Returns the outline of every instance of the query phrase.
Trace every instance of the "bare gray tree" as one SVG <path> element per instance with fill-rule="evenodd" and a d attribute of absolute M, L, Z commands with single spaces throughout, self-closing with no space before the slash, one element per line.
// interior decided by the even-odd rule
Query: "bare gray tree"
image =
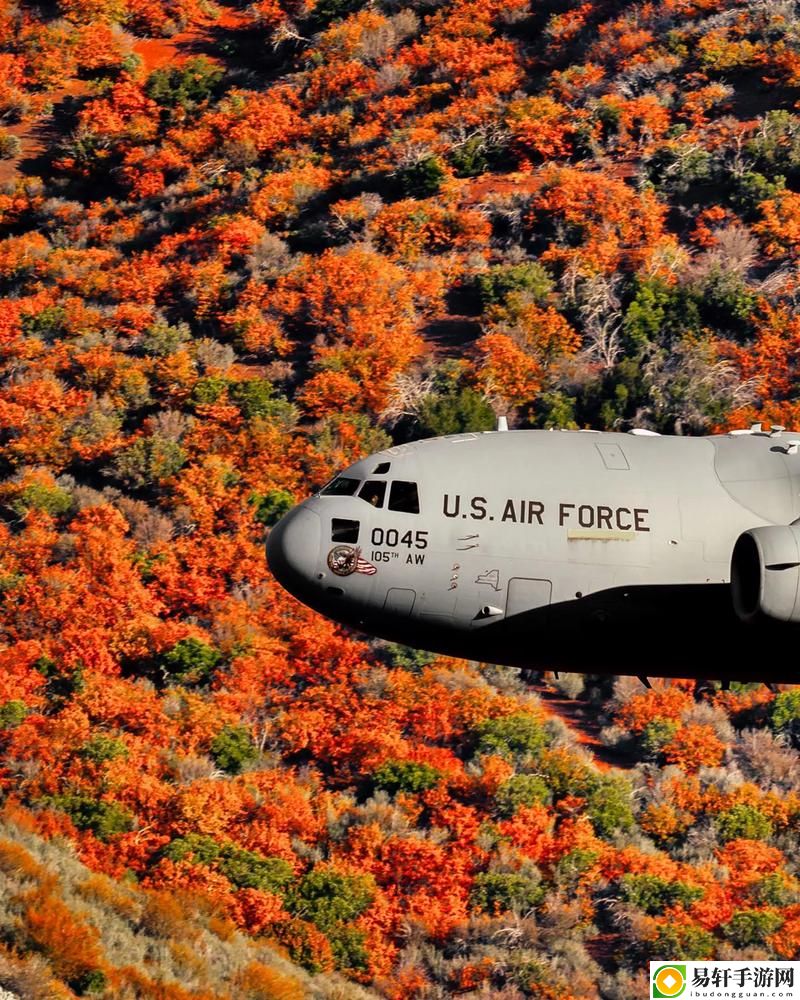
<path fill-rule="evenodd" d="M 620 299 L 618 293 L 621 280 L 619 276 L 596 275 L 579 280 L 570 272 L 565 278 L 569 291 L 568 297 L 573 299 L 582 323 L 584 335 L 584 351 L 590 358 L 598 360 L 606 370 L 615 364 L 620 352 L 620 333 L 622 316 Z"/>

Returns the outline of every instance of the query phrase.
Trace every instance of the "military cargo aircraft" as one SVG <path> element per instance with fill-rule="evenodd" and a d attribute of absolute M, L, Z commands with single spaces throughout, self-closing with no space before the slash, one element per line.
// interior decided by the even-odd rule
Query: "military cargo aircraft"
<path fill-rule="evenodd" d="M 295 597 L 330 618 L 374 636 L 430 651 L 523 668 L 621 674 L 796 682 L 800 671 L 795 662 L 800 620 L 800 435 L 758 426 L 711 437 L 665 437 L 644 430 L 621 433 L 523 430 L 460 434 L 400 445 L 356 462 L 280 520 L 268 535 L 267 557 L 274 576 Z"/>

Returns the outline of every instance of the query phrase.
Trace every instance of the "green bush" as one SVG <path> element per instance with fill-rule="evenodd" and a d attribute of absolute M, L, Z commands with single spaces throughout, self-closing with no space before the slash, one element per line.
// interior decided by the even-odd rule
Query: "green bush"
<path fill-rule="evenodd" d="M 711 154 L 699 145 L 688 148 L 672 144 L 663 146 L 655 151 L 646 164 L 647 176 L 654 185 L 663 191 L 681 195 L 686 193 L 692 185 L 708 181 L 711 177 L 713 164 Z"/>
<path fill-rule="evenodd" d="M 69 980 L 69 987 L 80 996 L 90 995 L 104 994 L 108 986 L 107 978 L 104 972 L 98 969 L 94 969 L 86 972 L 74 979 Z"/>
<path fill-rule="evenodd" d="M 146 330 L 141 342 L 141 348 L 145 353 L 158 357 L 166 357 L 175 353 L 192 339 L 191 330 L 187 324 L 182 322 L 174 326 L 159 320 Z"/>
<path fill-rule="evenodd" d="M 491 406 L 486 399 L 470 388 L 452 390 L 444 394 L 431 394 L 425 397 L 419 407 L 417 415 L 420 437 L 427 437 L 468 432 L 476 432 L 493 430 L 496 424 L 496 418 Z"/>
<path fill-rule="evenodd" d="M 245 765 L 258 757 L 258 750 L 254 743 L 250 729 L 244 726 L 238 726 L 228 725 L 211 742 L 210 753 L 218 767 L 227 772 L 233 774 L 239 773 Z"/>
<path fill-rule="evenodd" d="M 298 420 L 298 409 L 284 397 L 275 393 L 272 385 L 267 379 L 250 379 L 230 383 L 228 389 L 228 397 L 231 402 L 238 406 L 243 416 L 248 420 L 256 420 L 260 419 L 275 423 L 288 430 L 295 426 Z"/>
<path fill-rule="evenodd" d="M 531 715 L 520 713 L 493 719 L 485 720 L 476 727 L 475 734 L 477 741 L 476 754 L 496 754 L 508 760 L 521 759 L 539 754 L 550 742 L 550 737 L 537 719 Z"/>
<path fill-rule="evenodd" d="M 14 159 L 20 154 L 21 148 L 21 141 L 17 136 L 3 128 L 0 127 L 0 160 L 7 159 Z"/>
<path fill-rule="evenodd" d="M 229 384 L 228 394 L 231 401 L 237 405 L 245 418 L 250 419 L 259 416 L 269 416 L 273 413 L 275 402 L 273 385 L 270 381 L 265 379 L 256 378 L 233 382 Z"/>
<path fill-rule="evenodd" d="M 553 970 L 546 960 L 536 956 L 536 953 L 529 949 L 507 951 L 503 964 L 508 968 L 507 976 L 508 981 L 522 991 L 522 995 L 526 997 L 545 996 L 551 991 L 553 980 Z"/>
<path fill-rule="evenodd" d="M 201 640 L 194 637 L 189 637 L 176 643 L 172 648 L 161 655 L 158 662 L 165 679 L 173 679 L 181 683 L 202 683 L 207 681 L 222 659 L 221 653 Z"/>
<path fill-rule="evenodd" d="M 623 900 L 650 915 L 660 915 L 667 909 L 678 904 L 688 907 L 691 903 L 703 897 L 704 889 L 691 886 L 679 881 L 669 881 L 653 875 L 643 874 L 625 874 L 620 881 L 621 896 Z"/>
<path fill-rule="evenodd" d="M 369 964 L 369 951 L 367 947 L 366 932 L 353 926 L 343 926 L 334 928 L 327 933 L 337 971 L 352 970 L 366 972 Z"/>
<path fill-rule="evenodd" d="M 256 853 L 227 844 L 222 850 L 218 866 L 220 871 L 238 888 L 251 888 L 280 894 L 293 881 L 293 871 L 288 862 L 279 858 L 268 858 Z"/>
<path fill-rule="evenodd" d="M 470 906 L 492 915 L 511 910 L 524 913 L 534 909 L 542 903 L 546 894 L 546 889 L 540 884 L 538 876 L 527 875 L 522 872 L 509 873 L 495 872 L 487 872 L 476 875 L 470 895 Z"/>
<path fill-rule="evenodd" d="M 25 703 L 19 700 L 10 700 L 0 706 L 0 730 L 5 730 L 15 728 L 24 720 L 28 713 L 28 709 Z"/>
<path fill-rule="evenodd" d="M 81 795 L 67 794 L 46 799 L 44 803 L 68 814 L 77 828 L 81 830 L 90 830 L 101 840 L 106 840 L 115 835 L 131 831 L 134 827 L 134 816 L 118 803 L 95 799 Z"/>
<path fill-rule="evenodd" d="M 489 169 L 490 163 L 490 156 L 484 136 L 471 136 L 467 141 L 452 149 L 450 155 L 450 161 L 454 169 L 455 174 L 460 177 L 473 177 L 481 175 Z"/>
<path fill-rule="evenodd" d="M 724 843 L 734 839 L 768 840 L 773 834 L 773 824 L 760 810 L 753 806 L 743 803 L 739 803 L 731 808 L 718 814 L 716 818 L 716 827 L 718 838 Z"/>
<path fill-rule="evenodd" d="M 750 338 L 754 332 L 753 324 L 751 318 L 757 307 L 758 300 L 740 275 L 730 270 L 718 266 L 713 268 L 697 288 L 700 301 L 699 310 L 703 323 L 727 335 L 734 336 L 741 340 Z"/>
<path fill-rule="evenodd" d="M 264 494 L 252 493 L 249 498 L 249 503 L 255 507 L 255 520 L 267 526 L 273 526 L 290 510 L 295 506 L 296 501 L 292 494 L 285 490 L 273 489 Z"/>
<path fill-rule="evenodd" d="M 786 178 L 780 174 L 774 175 L 771 179 L 757 171 L 747 171 L 743 173 L 731 176 L 729 180 L 731 187 L 730 200 L 733 206 L 744 216 L 745 220 L 754 221 L 760 217 L 759 205 L 764 201 L 775 198 L 785 187 Z"/>
<path fill-rule="evenodd" d="M 745 948 L 753 946 L 763 946 L 769 936 L 775 933 L 783 924 L 785 918 L 774 912 L 763 910 L 740 910 L 734 914 L 730 921 L 721 928 L 723 932 L 737 948 Z"/>
<path fill-rule="evenodd" d="M 32 667 L 43 676 L 49 679 L 59 674 L 58 666 L 53 659 L 44 655 L 35 660 Z"/>
<path fill-rule="evenodd" d="M 225 392 L 228 386 L 228 380 L 220 376 L 205 376 L 197 381 L 194 386 L 192 392 L 192 401 L 196 404 L 211 404 L 216 403 Z"/>
<path fill-rule="evenodd" d="M 619 126 L 621 118 L 621 111 L 618 106 L 601 98 L 597 102 L 592 109 L 592 118 L 602 126 L 602 138 L 605 140 L 619 133 Z"/>
<path fill-rule="evenodd" d="M 441 772 L 428 764 L 409 761 L 393 761 L 389 760 L 382 765 L 374 772 L 373 781 L 376 788 L 385 790 L 391 794 L 402 792 L 416 794 L 434 787 L 442 778 Z"/>
<path fill-rule="evenodd" d="M 649 959 L 654 960 L 664 960 L 699 961 L 710 958 L 714 951 L 714 938 L 712 934 L 698 926 L 674 924 L 659 925 L 656 941 L 648 945 Z"/>
<path fill-rule="evenodd" d="M 578 425 L 576 421 L 576 399 L 566 391 L 557 389 L 540 393 L 534 402 L 534 417 L 536 426 L 544 429 L 557 428 L 577 429 Z"/>
<path fill-rule="evenodd" d="M 371 876 L 345 875 L 330 869 L 317 868 L 305 875 L 297 886 L 287 895 L 287 907 L 295 915 L 311 922 L 325 934 L 338 926 L 356 919 L 368 908 L 374 898 L 375 884 Z"/>
<path fill-rule="evenodd" d="M 264 856 L 259 853 L 240 848 L 231 843 L 221 844 L 209 836 L 194 833 L 190 833 L 182 837 L 175 838 L 158 852 L 158 857 L 167 858 L 175 862 L 188 861 L 194 864 L 210 866 L 215 864 L 221 873 L 238 888 L 251 888 L 281 894 L 293 880 L 293 869 L 284 859 Z"/>
<path fill-rule="evenodd" d="M 122 757 L 126 758 L 129 754 L 125 743 L 120 739 L 103 734 L 98 734 L 83 744 L 79 751 L 79 755 L 86 760 L 99 764 Z"/>
<path fill-rule="evenodd" d="M 187 459 L 187 454 L 178 442 L 159 434 L 138 438 L 115 456 L 112 467 L 116 475 L 130 487 L 139 488 L 156 485 L 162 480 L 170 477 L 182 468 Z"/>
<path fill-rule="evenodd" d="M 38 510 L 49 514 L 54 517 L 67 513 L 72 508 L 72 498 L 68 492 L 56 486 L 50 486 L 40 483 L 31 483 L 22 490 L 11 503 L 11 507 L 18 516 L 23 517 L 31 510 Z"/>
<path fill-rule="evenodd" d="M 631 829 L 634 825 L 634 818 L 632 808 L 632 790 L 629 782 L 623 777 L 610 775 L 598 777 L 592 784 L 587 797 L 587 814 L 591 820 L 598 835 L 608 837 L 618 832 Z"/>
<path fill-rule="evenodd" d="M 339 20 L 360 9 L 364 4 L 364 0 L 320 0 L 314 5 L 311 20 L 313 31 L 319 31 L 325 28 L 335 20 Z"/>
<path fill-rule="evenodd" d="M 669 285 L 661 279 L 646 279 L 639 282 L 636 292 L 625 313 L 622 326 L 626 351 L 634 355 L 653 343 L 667 344 L 682 337 L 688 332 L 699 331 L 702 325 L 698 304 L 688 290 L 681 286 Z"/>
<path fill-rule="evenodd" d="M 25 336 L 49 342 L 59 339 L 65 334 L 67 326 L 67 312 L 62 306 L 53 305 L 45 307 L 34 313 L 25 314 L 21 319 L 22 330 Z"/>
<path fill-rule="evenodd" d="M 148 78 L 145 87 L 147 95 L 159 105 L 168 108 L 179 106 L 185 109 L 190 109 L 208 99 L 217 91 L 223 76 L 223 71 L 203 55 L 188 60 L 180 66 L 167 67 L 153 71 Z"/>
<path fill-rule="evenodd" d="M 537 262 L 532 261 L 514 265 L 498 265 L 476 275 L 475 284 L 482 305 L 484 309 L 493 305 L 504 305 L 511 294 L 523 292 L 539 303 L 544 303 L 554 286 L 553 280 L 545 268 Z"/>
<path fill-rule="evenodd" d="M 435 155 L 428 157 L 396 171 L 395 176 L 401 191 L 405 197 L 422 199 L 431 197 L 439 193 L 447 172 L 442 163 Z"/>
<path fill-rule="evenodd" d="M 74 695 L 82 692 L 85 688 L 84 668 L 80 663 L 73 668 L 71 672 L 64 672 L 56 662 L 47 656 L 43 656 L 34 661 L 33 668 L 43 675 L 47 680 L 46 690 L 48 699 L 55 705 L 62 705 Z"/>
<path fill-rule="evenodd" d="M 501 817 L 507 818 L 513 816 L 519 808 L 531 806 L 538 804 L 549 804 L 552 798 L 550 790 L 542 777 L 538 775 L 524 774 L 511 776 L 499 786 L 495 796 L 495 812 Z"/>
<path fill-rule="evenodd" d="M 159 855 L 175 862 L 187 860 L 194 864 L 209 865 L 217 860 L 222 850 L 221 844 L 209 836 L 194 833 L 190 833 L 184 836 L 174 839 L 160 850 Z"/>
<path fill-rule="evenodd" d="M 755 905 L 783 907 L 793 901 L 793 893 L 787 884 L 784 876 L 778 872 L 773 872 L 752 883 L 748 887 L 748 894 Z"/>
<path fill-rule="evenodd" d="M 623 358 L 614 366 L 606 370 L 597 378 L 588 382 L 583 389 L 576 412 L 580 423 L 585 421 L 604 429 L 618 429 L 621 422 L 635 419 L 637 414 L 652 403 L 650 388 L 646 382 L 643 367 L 643 357 L 646 345 L 626 343 L 625 350 L 631 355 Z"/>
<path fill-rule="evenodd" d="M 419 673 L 436 659 L 436 654 L 395 643 L 385 642 L 378 647 L 378 653 L 393 667 L 402 669 L 412 673 Z"/>
<path fill-rule="evenodd" d="M 0 597 L 11 592 L 23 584 L 25 580 L 25 575 L 16 571 L 11 573 L 0 573 Z"/>
<path fill-rule="evenodd" d="M 537 765 L 537 770 L 555 797 L 574 796 L 586 797 L 594 787 L 598 779 L 597 773 L 589 764 L 572 754 L 543 754 Z"/>
<path fill-rule="evenodd" d="M 796 722 L 800 721 L 800 687 L 792 690 L 778 693 L 771 705 L 770 712 L 770 726 L 777 732 L 789 731 Z"/>
<path fill-rule="evenodd" d="M 664 748 L 673 738 L 679 727 L 679 723 L 675 720 L 653 719 L 646 725 L 639 738 L 639 744 L 642 757 L 646 760 L 654 761 L 658 759 Z"/>
<path fill-rule="evenodd" d="M 598 852 L 583 848 L 575 848 L 560 858 L 555 868 L 554 877 L 555 884 L 559 887 L 568 892 L 574 891 L 581 879 L 598 860 Z"/>
<path fill-rule="evenodd" d="M 772 178 L 795 173 L 800 169 L 800 117 L 785 110 L 774 110 L 766 113 L 760 126 L 746 146 L 747 151 L 760 171 Z"/>

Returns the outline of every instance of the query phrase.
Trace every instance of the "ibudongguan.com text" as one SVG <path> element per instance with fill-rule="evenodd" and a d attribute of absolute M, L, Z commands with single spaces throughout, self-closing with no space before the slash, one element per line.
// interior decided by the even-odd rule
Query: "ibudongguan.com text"
<path fill-rule="evenodd" d="M 771 1000 L 794 997 L 794 968 L 747 967 L 732 970 L 716 968 L 694 968 L 691 983 L 691 997 L 696 998 L 706 998 L 716 1000 L 750 1000 L 750 998 L 771 998 Z M 789 991 L 785 991 L 782 987 L 789 987 Z"/>
<path fill-rule="evenodd" d="M 691 993 L 692 1000 L 696 998 L 709 998 L 709 1000 L 741 1000 L 745 998 L 767 998 L 767 1000 L 774 1000 L 782 998 L 786 1000 L 791 1000 L 796 994 L 772 990 L 767 991 L 728 989 L 719 989 L 699 990 L 695 987 Z"/>

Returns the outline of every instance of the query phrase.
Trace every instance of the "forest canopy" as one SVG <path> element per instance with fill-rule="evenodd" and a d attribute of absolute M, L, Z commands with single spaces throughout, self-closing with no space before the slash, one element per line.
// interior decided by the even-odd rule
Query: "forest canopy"
<path fill-rule="evenodd" d="M 270 579 L 263 536 L 284 512 L 357 457 L 412 438 L 493 427 L 499 414 L 516 426 L 703 433 L 756 423 L 799 424 L 800 23 L 793 5 L 704 0 L 629 3 L 505 0 L 258 0 L 246 6 L 202 0 L 61 0 L 46 6 L 0 0 L 0 986 L 28 1000 L 81 996 L 166 1000 L 473 997 L 630 1000 L 643 994 L 647 959 L 797 958 L 800 945 L 799 696 L 738 685 L 697 700 L 683 681 L 644 690 L 621 679 L 560 680 L 605 727 L 589 748 L 515 672 L 355 638 L 297 604 Z"/>

